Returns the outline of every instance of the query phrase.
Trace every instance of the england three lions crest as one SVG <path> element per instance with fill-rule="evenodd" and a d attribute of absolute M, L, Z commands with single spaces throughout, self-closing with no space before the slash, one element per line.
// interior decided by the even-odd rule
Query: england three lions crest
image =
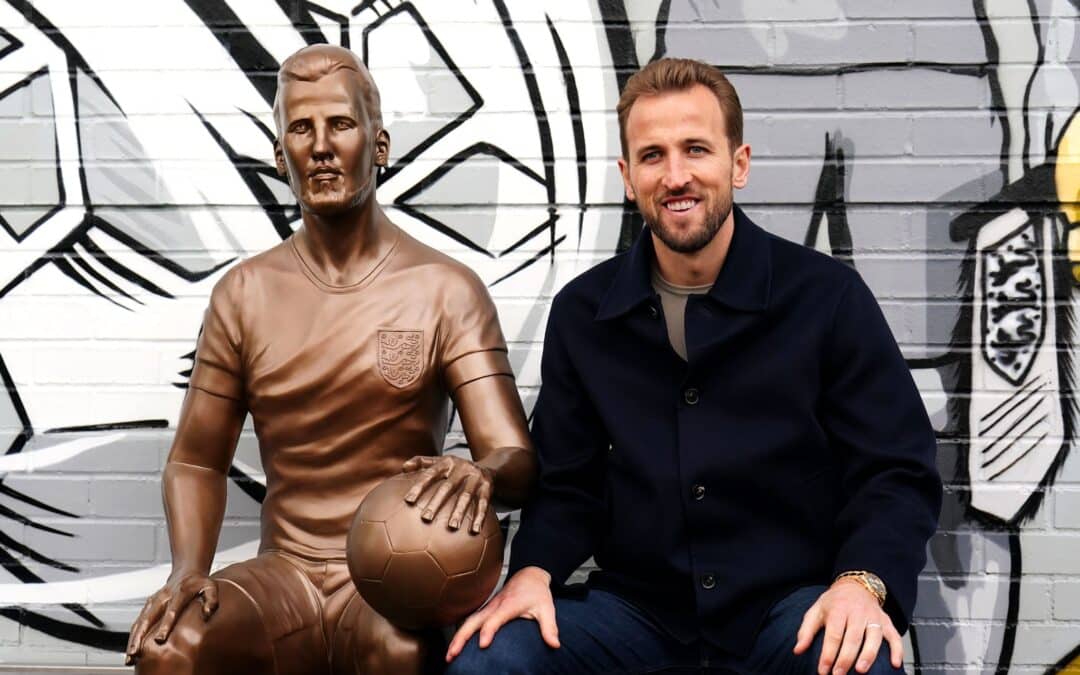
<path fill-rule="evenodd" d="M 423 370 L 423 346 L 422 331 L 400 330 L 378 330 L 378 361 L 380 373 L 387 382 L 398 388 L 404 388 L 416 382 Z"/>

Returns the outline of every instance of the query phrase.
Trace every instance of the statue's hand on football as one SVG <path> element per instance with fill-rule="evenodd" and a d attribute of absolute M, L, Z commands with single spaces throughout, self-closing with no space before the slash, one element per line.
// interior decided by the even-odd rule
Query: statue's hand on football
<path fill-rule="evenodd" d="M 471 516 L 470 531 L 474 534 L 479 533 L 493 493 L 494 483 L 494 472 L 471 461 L 453 455 L 433 456 L 416 456 L 405 462 L 402 468 L 403 472 L 414 477 L 415 482 L 405 496 L 405 501 L 411 505 L 419 505 L 421 517 L 425 522 L 432 522 L 443 508 L 457 495 L 447 523 L 451 529 L 457 530 L 467 516 Z"/>
<path fill-rule="evenodd" d="M 464 513 L 443 509 L 429 522 L 416 515 L 422 508 L 404 498 L 415 491 L 414 475 L 399 474 L 382 482 L 367 495 L 356 512 L 346 543 L 348 567 L 355 586 L 370 606 L 397 626 L 407 629 L 448 626 L 466 617 L 486 600 L 494 589 L 502 570 L 504 539 L 494 511 L 487 497 L 483 497 L 484 509 L 474 514 L 474 501 L 465 500 Z M 460 524 L 463 515 L 470 522 L 479 523 L 479 531 L 459 527 L 452 529 L 448 521 L 451 514 Z"/>

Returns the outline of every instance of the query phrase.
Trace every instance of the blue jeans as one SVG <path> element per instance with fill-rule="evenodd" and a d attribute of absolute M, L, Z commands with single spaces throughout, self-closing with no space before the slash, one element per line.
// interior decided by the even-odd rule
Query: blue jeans
<path fill-rule="evenodd" d="M 475 634 L 459 656 L 450 664 L 447 675 L 474 675 L 484 673 L 504 675 L 537 674 L 557 674 L 578 675 L 588 673 L 747 673 L 816 675 L 824 631 L 819 631 L 810 650 L 799 657 L 791 653 L 803 615 L 825 589 L 824 585 L 798 589 L 772 608 L 749 654 L 744 658 L 736 658 L 703 641 L 685 644 L 669 636 L 639 609 L 609 592 L 593 589 L 583 598 L 556 598 L 555 605 L 561 648 L 552 650 L 542 641 L 536 622 L 518 618 L 502 627 L 488 649 L 479 649 Z M 889 662 L 889 647 L 884 641 L 870 674 L 896 673 Z"/>

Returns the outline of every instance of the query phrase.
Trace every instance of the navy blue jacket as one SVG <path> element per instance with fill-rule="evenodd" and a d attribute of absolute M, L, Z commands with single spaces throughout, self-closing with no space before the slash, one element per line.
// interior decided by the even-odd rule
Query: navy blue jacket
<path fill-rule="evenodd" d="M 770 606 L 799 586 L 828 583 L 842 570 L 872 570 L 884 580 L 890 596 L 886 608 L 899 631 L 907 630 L 928 539 L 934 531 L 941 501 L 941 483 L 935 464 L 935 437 L 915 385 L 874 297 L 854 270 L 826 256 L 762 231 L 736 207 L 733 238 L 726 262 L 709 294 L 689 297 L 685 317 L 687 363 L 671 349 L 660 304 L 649 279 L 654 247 L 646 231 L 629 250 L 575 278 L 554 298 L 544 344 L 541 388 L 531 427 L 540 465 L 538 486 L 512 546 L 510 571 L 537 564 L 561 583 L 592 554 L 598 567 L 589 584 L 618 592 L 647 611 L 677 638 L 687 641 L 701 637 L 734 654 L 746 654 Z"/>

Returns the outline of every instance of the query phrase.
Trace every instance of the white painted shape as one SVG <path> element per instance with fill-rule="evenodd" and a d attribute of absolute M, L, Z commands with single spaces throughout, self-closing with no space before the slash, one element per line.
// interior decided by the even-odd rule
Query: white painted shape
<path fill-rule="evenodd" d="M 85 438 L 63 442 L 44 448 L 23 451 L 19 453 L 0 456 L 0 474 L 17 473 L 30 473 L 40 469 L 59 465 L 90 450 L 116 442 L 124 438 L 126 434 L 120 433 Z"/>
<path fill-rule="evenodd" d="M 831 242 L 829 236 L 829 221 L 827 213 L 822 216 L 816 235 L 814 246 L 815 249 L 827 255 L 832 256 L 832 251 Z"/>
<path fill-rule="evenodd" d="M 37 583 L 33 584 L 17 583 L 0 584 L 0 604 L 31 606 L 68 604 L 73 603 L 87 605 L 102 603 L 111 603 L 144 599 L 163 586 L 171 570 L 171 564 L 163 564 L 145 569 L 70 581 Z M 259 541 L 252 541 L 217 553 L 211 570 L 215 571 L 231 563 L 256 557 Z"/>
<path fill-rule="evenodd" d="M 997 392 L 1012 394 L 1035 380 L 1042 382 L 1045 393 L 1041 395 L 1044 403 L 1036 415 L 1048 415 L 1045 427 L 1049 434 L 1021 459 L 1009 452 L 985 468 L 983 462 L 1006 445 L 1015 436 L 1001 437 L 1008 429 L 1009 420 L 990 429 L 987 434 L 979 436 L 980 423 L 987 426 L 996 418 L 991 415 L 985 423 L 979 420 L 991 413 L 1002 401 L 1001 396 L 972 396 L 969 413 L 970 444 L 968 456 L 968 469 L 971 482 L 971 503 L 973 508 L 1006 520 L 1013 518 L 1045 477 L 1060 448 L 1064 432 L 1061 407 L 1056 394 L 1060 386 L 1055 345 L 1057 313 L 1052 303 L 1044 301 L 1043 312 L 1046 318 L 1043 335 L 1028 375 L 1019 386 L 1014 386 L 995 372 L 986 361 L 984 354 L 981 316 L 984 310 L 982 278 L 984 274 L 982 252 L 1027 222 L 1029 215 L 1021 209 L 1016 208 L 982 226 L 976 241 L 973 304 L 971 389 L 975 392 Z M 1054 298 L 1052 246 L 1046 245 L 1042 251 L 1044 298 Z M 1055 227 L 1053 219 L 1047 218 L 1035 226 L 1041 228 L 1044 242 L 1053 241 Z M 1014 452 L 1023 452 L 1037 436 L 1029 436 L 1012 446 Z M 1022 425 L 1011 432 L 1018 435 L 1027 425 Z M 1011 464 L 1010 468 L 997 475 L 1002 469 Z"/>
<path fill-rule="evenodd" d="M 1027 138 L 1025 130 L 1026 94 L 1029 83 L 1034 75 L 1039 51 L 1038 38 L 1027 0 L 985 0 L 985 8 L 988 24 L 996 42 L 1000 67 L 994 70 L 1005 108 L 1010 133 L 1007 149 L 1008 182 L 1016 181 L 1022 176 L 1026 167 L 1023 152 Z M 1032 139 L 1034 143 L 1041 143 L 1041 139 Z"/>

